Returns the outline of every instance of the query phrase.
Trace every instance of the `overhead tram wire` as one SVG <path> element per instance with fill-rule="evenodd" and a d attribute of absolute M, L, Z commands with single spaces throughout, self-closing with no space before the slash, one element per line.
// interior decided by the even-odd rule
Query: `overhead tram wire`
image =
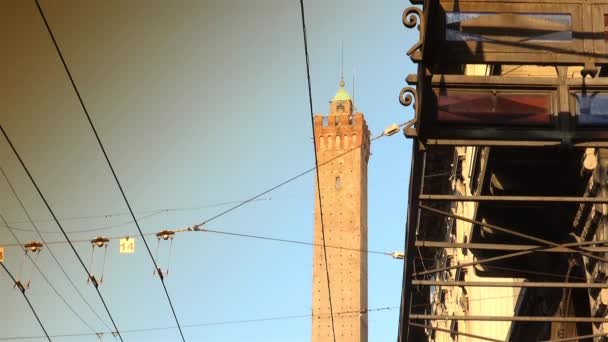
<path fill-rule="evenodd" d="M 277 242 L 311 246 L 322 246 L 322 244 L 298 240 L 286 239 L 271 237 L 267 236 L 247 234 L 234 232 L 214 230 L 203 228 L 198 228 L 194 229 L 190 227 L 174 230 L 168 230 L 175 233 L 198 232 L 229 236 Z M 367 250 L 340 246 L 326 245 L 327 248 L 337 249 L 341 250 L 372 254 L 392 256 L 395 254 L 394 253 L 374 250 Z M 124 234 L 110 237 L 107 237 L 108 240 L 118 240 L 123 238 L 128 235 Z M 64 241 L 50 241 L 44 243 L 45 245 L 64 244 L 68 242 Z M 74 243 L 90 243 L 90 239 L 83 239 L 81 240 L 70 240 Z M 21 247 L 21 244 L 2 244 L 3 247 Z M 156 236 L 157 233 L 144 233 L 144 236 L 149 237 Z"/>
<path fill-rule="evenodd" d="M 81 265 L 87 274 L 87 278 L 91 278 L 91 274 L 80 256 L 68 236 L 42 192 L 19 154 L 2 126 L 0 124 L 0 130 L 26 173 L 54 220 L 76 256 Z M 110 319 L 115 330 L 116 335 L 118 336 L 121 342 L 123 341 L 122 337 L 120 333 L 105 301 L 99 289 L 97 282 L 93 282 L 96 291 Z"/>
<path fill-rule="evenodd" d="M 338 155 L 329 159 L 323 163 L 317 164 L 313 167 L 303 171 L 296 175 L 276 185 L 261 192 L 242 202 L 219 213 L 207 219 L 197 226 L 203 226 L 210 222 L 215 220 L 245 205 L 258 199 L 263 196 L 288 184 L 312 172 L 317 170 L 322 166 L 326 165 L 360 148 L 361 144 L 357 146 L 353 147 Z M 370 143 L 388 135 L 383 132 L 370 139 Z M 403 123 L 397 126 L 402 127 L 408 123 Z"/>
<path fill-rule="evenodd" d="M 349 149 L 326 161 L 303 171 L 294 176 L 243 201 L 236 201 L 220 203 L 216 205 L 212 205 L 199 207 L 179 208 L 159 209 L 158 214 L 162 210 L 163 212 L 174 211 L 192 210 L 209 207 L 231 204 L 237 204 L 215 215 L 199 224 L 197 226 L 203 226 L 210 222 L 219 218 L 249 203 L 256 201 L 269 200 L 261 197 L 270 193 L 316 170 L 321 167 L 326 165 L 360 148 L 361 144 Z M 107 230 L 113 229 L 118 226 L 135 223 L 131 220 L 121 224 L 94 228 L 86 230 L 74 231 L 68 231 L 67 234 L 74 234 Z M 93 216 L 73 217 L 69 218 L 70 220 L 94 218 L 101 218 L 109 215 L 100 215 L 98 216 Z M 383 132 L 370 139 L 370 143 L 388 135 Z M 140 217 L 139 221 L 149 217 L 157 215 L 157 211 L 151 211 L 149 215 Z M 12 226 L 12 230 L 25 231 L 32 231 L 29 230 Z M 50 231 L 41 231 L 41 233 L 49 234 L 56 233 Z M 407 123 L 398 124 L 399 127 L 404 127 Z M 22 222 L 11 222 L 10 224 L 24 223 Z M 67 219 L 59 219 L 64 222 Z M 111 216 L 120 214 L 110 214 Z M 42 222 L 45 220 L 39 220 Z"/>
<path fill-rule="evenodd" d="M 229 202 L 224 202 L 194 207 L 189 207 L 167 208 L 151 210 L 140 212 L 140 216 L 138 220 L 141 221 L 164 213 L 186 211 L 192 211 L 209 208 L 219 207 L 234 204 L 239 204 L 245 201 L 227 201 Z M 60 222 L 97 219 L 106 219 L 119 216 L 130 215 L 129 213 L 109 213 L 111 214 L 99 215 L 80 216 L 68 217 L 59 217 Z M 77 234 L 101 231 L 109 230 L 133 223 L 134 221 L 130 220 L 125 222 L 116 224 L 100 226 L 98 227 L 75 231 L 67 231 L 68 234 Z M 31 220 L 25 220 L 8 222 L 12 229 L 17 231 L 32 232 L 36 230 L 16 227 L 14 225 L 35 222 L 55 222 L 51 219 L 49 220 L 43 219 L 35 219 Z M 61 234 L 60 232 L 39 230 L 40 233 L 47 234 Z M 255 201 L 268 201 L 272 198 L 263 198 L 255 199 Z"/>
<path fill-rule="evenodd" d="M 189 324 L 183 325 L 183 328 L 196 328 L 227 325 L 237 325 L 287 320 L 307 318 L 312 318 L 316 315 L 308 314 L 301 314 L 303 315 L 298 315 L 267 317 L 248 319 L 224 321 Z M 356 315 L 366 313 L 398 310 L 400 306 L 390 306 L 388 307 L 382 307 L 367 309 L 366 308 L 335 313 L 336 316 Z M 178 329 L 174 326 L 168 327 L 156 327 L 136 329 L 122 330 L 123 334 L 136 333 L 140 333 L 171 330 Z M 31 340 L 46 338 L 43 336 L 22 336 L 18 337 L 0 337 L 0 341 Z M 95 336 L 94 334 L 88 333 L 75 333 L 71 334 L 61 334 L 50 336 L 53 338 L 78 337 Z M 317 315 L 319 318 L 327 315 Z M 107 332 L 101 333 L 106 335 Z"/>
<path fill-rule="evenodd" d="M 94 134 L 100 148 L 110 169 L 115 181 L 141 237 L 155 268 L 158 272 L 160 280 L 178 328 L 182 341 L 186 342 L 181 326 L 164 280 L 164 277 L 156 261 L 146 240 L 120 182 L 99 135 L 81 95 L 69 69 L 69 68 L 47 20 L 43 10 L 38 0 L 34 0 L 57 53 L 62 63 L 67 76 L 78 99 L 84 113 Z"/>
<path fill-rule="evenodd" d="M 43 331 L 45 336 L 37 337 L 40 338 L 45 338 L 50 342 L 52 342 L 51 338 L 45 328 L 36 311 L 30 301 L 28 297 L 25 293 L 25 291 L 20 289 L 20 291 L 22 294 L 28 305 L 35 317 L 38 323 Z M 15 285 L 16 287 L 18 284 L 18 282 L 8 269 L 4 264 L 3 262 L 0 262 L 0 265 L 9 276 Z"/>
<path fill-rule="evenodd" d="M 192 226 L 188 229 L 173 230 L 176 232 L 191 231 L 196 231 L 207 232 L 215 234 L 231 235 L 254 238 L 256 239 L 273 240 L 277 241 L 282 240 L 277 238 L 255 235 L 249 235 L 223 231 L 212 230 L 200 228 L 208 223 L 221 217 L 247 204 L 260 199 L 263 196 L 292 182 L 316 170 L 321 167 L 330 163 L 335 160 L 360 148 L 360 145 L 351 148 L 336 156 L 331 158 L 324 162 L 318 165 L 303 171 L 296 175 L 243 201 L 236 202 L 237 204 L 229 208 L 198 224 Z M 371 138 L 370 143 L 383 137 L 390 136 L 385 131 Z M 374 254 L 381 254 L 392 255 L 392 253 L 386 252 L 376 252 L 361 250 L 357 251 L 366 252 Z M 90 239 L 74 239 L 73 243 L 85 242 L 90 243 Z M 129 236 L 129 234 L 122 234 L 109 239 L 114 240 Z M 312 244 L 308 242 L 298 241 L 290 241 L 286 240 L 282 242 L 291 242 L 299 244 Z M 46 244 L 62 244 L 68 242 L 62 241 L 51 241 Z M 144 233 L 144 236 L 156 236 L 156 233 Z M 328 248 L 346 249 L 344 247 L 328 246 Z M 408 122 L 397 125 L 399 127 L 404 127 Z M 5 247 L 15 247 L 14 245 L 6 244 Z M 14 230 L 21 230 L 15 227 L 10 227 Z M 133 221 L 129 221 L 131 224 Z"/>
<path fill-rule="evenodd" d="M 312 95 L 311 85 L 310 68 L 308 49 L 307 35 L 304 6 L 303 0 L 299 0 L 300 4 L 300 9 L 302 24 L 302 28 L 306 66 L 308 92 L 309 108 L 310 112 L 311 128 L 313 136 L 313 144 L 315 160 L 315 165 L 318 165 L 317 145 L 316 134 L 314 128 L 314 119 Z M 332 333 L 333 341 L 336 342 L 336 336 L 332 300 L 329 267 L 327 255 L 325 236 L 321 190 L 319 173 L 317 167 L 316 176 L 317 192 L 318 198 L 321 230 L 321 234 L 324 260 L 325 262 L 325 270 L 327 282 Z"/>
<path fill-rule="evenodd" d="M 90 330 L 94 333 L 98 332 L 90 325 L 86 322 L 82 316 L 75 311 L 75 310 L 60 293 L 54 285 L 50 281 L 43 271 L 39 267 L 34 259 L 29 253 L 24 254 L 27 256 L 32 264 L 36 269 L 48 285 L 55 293 L 59 298 L 78 319 Z M 16 235 L 11 229 L 7 227 L 7 229 L 20 246 L 23 246 L 21 242 Z M 3 215 L 0 213 L 0 219 L 2 222 L 6 222 Z"/>
<path fill-rule="evenodd" d="M 51 256 L 63 274 L 82 300 L 99 320 L 106 329 L 111 330 L 111 329 L 92 306 L 68 275 L 61 263 L 55 255 L 31 218 L 29 213 L 9 178 L 2 167 L 0 165 L 0 171 L 5 180 L 26 216 L 37 233 L 40 239 L 47 248 Z M 32 263 L 53 290 L 66 305 L 79 319 L 83 324 L 93 331 L 97 331 L 89 325 L 70 305 L 50 282 L 38 266 L 31 256 L 27 254 Z M 23 246 L 11 227 L 10 227 L 4 218 L 0 214 L 0 218 L 20 246 Z"/>

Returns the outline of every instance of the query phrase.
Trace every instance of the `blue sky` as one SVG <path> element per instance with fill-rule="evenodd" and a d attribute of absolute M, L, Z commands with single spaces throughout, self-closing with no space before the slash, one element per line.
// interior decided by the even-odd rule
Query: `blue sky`
<path fill-rule="evenodd" d="M 299 6 L 298 1 L 271 0 L 173 1 L 62 1 L 41 1 L 134 210 L 139 217 L 152 209 L 194 207 L 247 199 L 314 165 Z M 0 35 L 10 53 L 0 56 L 4 76 L 0 81 L 4 94 L 0 122 L 12 139 L 59 218 L 126 213 L 125 206 L 31 0 L 2 2 Z M 309 314 L 311 309 L 311 279 L 312 247 L 202 233 L 186 233 L 176 236 L 167 285 L 182 325 Z M 401 24 L 401 13 L 408 3 L 394 0 L 382 1 L 380 5 L 367 1 L 306 1 L 314 113 L 327 113 L 328 102 L 338 89 L 343 41 L 345 80 L 351 93 L 353 69 L 356 75 L 356 105 L 365 115 L 373 135 L 391 124 L 410 120 L 413 111 L 398 104 L 398 95 L 407 74 L 416 71 L 405 53 L 416 37 Z M 116 241 L 109 246 L 104 283 L 101 289 L 120 330 L 173 326 L 173 318 L 142 241 L 138 240 L 135 255 L 119 255 Z M 403 249 L 407 185 L 409 178 L 410 143 L 400 134 L 373 142 L 369 168 L 369 249 L 390 252 Z M 209 224 L 209 229 L 312 242 L 314 177 L 312 173 Z M 209 326 L 184 329 L 188 341 L 310 341 L 309 317 L 242 324 Z M 369 308 L 399 306 L 403 263 L 386 256 L 369 255 Z M 34 271 L 29 296 L 51 335 L 88 332 Z M 40 330 L 26 304 L 5 273 L 0 273 L 0 337 L 41 335 Z M 5 142 L 0 141 L 0 161 L 32 217 L 41 220 L 39 230 L 59 232 L 29 181 Z M 145 233 L 197 224 L 223 210 L 226 206 L 162 213 L 140 221 Z M 102 233 L 108 236 L 137 235 L 127 216 L 115 216 L 61 221 L 73 240 L 92 239 L 96 234 L 76 232 L 107 225 L 118 226 Z M 40 267 L 79 313 L 96 329 L 106 330 L 77 295 L 45 249 L 38 258 Z M 67 244 L 50 246 L 82 293 L 107 323 L 107 315 Z M 399 310 L 386 310 L 369 314 L 369 341 L 395 340 Z M 4 181 L 0 181 L 0 212 L 10 223 L 27 219 Z M 177 341 L 177 330 L 124 334 L 125 341 Z M 6 267 L 18 273 L 23 254 L 13 247 L 6 247 Z M 86 243 L 77 243 L 77 250 L 88 263 L 92 247 Z M 13 244 L 13 237 L 0 227 L 0 245 Z M 52 341 L 96 341 L 96 337 L 62 337 Z M 34 233 L 16 232 L 23 242 L 37 238 Z M 63 240 L 58 233 L 44 234 L 48 241 Z M 14 226 L 31 230 L 24 222 Z M 156 239 L 148 240 L 156 249 Z"/>

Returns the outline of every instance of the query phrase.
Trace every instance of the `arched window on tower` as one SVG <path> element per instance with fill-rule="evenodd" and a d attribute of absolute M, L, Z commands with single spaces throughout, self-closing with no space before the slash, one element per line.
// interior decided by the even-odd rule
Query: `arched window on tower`
<path fill-rule="evenodd" d="M 338 177 L 336 177 L 335 182 L 335 187 L 336 189 L 340 189 L 341 187 L 341 179 L 338 175 Z"/>
<path fill-rule="evenodd" d="M 337 112 L 341 114 L 342 113 L 344 112 L 345 108 L 343 104 L 341 103 L 339 104 L 338 104 L 336 108 Z"/>

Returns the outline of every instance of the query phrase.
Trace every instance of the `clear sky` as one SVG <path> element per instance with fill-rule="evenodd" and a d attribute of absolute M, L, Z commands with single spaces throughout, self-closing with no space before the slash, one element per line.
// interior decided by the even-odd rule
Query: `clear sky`
<path fill-rule="evenodd" d="M 229 207 L 210 205 L 246 199 L 314 166 L 299 4 L 298 0 L 103 1 L 41 0 L 42 5 L 127 194 L 145 233 L 197 224 Z M 134 236 L 138 233 L 126 214 L 127 210 L 39 16 L 33 0 L 1 0 L 0 5 L 0 41 L 4 42 L 0 60 L 0 123 L 12 139 L 72 240 L 87 240 L 97 235 L 80 231 L 107 226 L 115 227 L 99 233 L 108 236 Z M 182 325 L 310 314 L 312 247 L 205 233 L 182 233 L 174 241 L 170 272 L 166 282 Z M 406 75 L 416 71 L 405 53 L 415 39 L 415 30 L 409 31 L 400 23 L 406 1 L 305 0 L 315 113 L 327 113 L 329 100 L 339 87 L 342 41 L 344 45 L 344 72 L 348 90 L 352 93 L 352 74 L 356 74 L 356 107 L 365 114 L 373 135 L 391 124 L 410 120 L 413 109 L 400 106 L 398 96 Z M 100 288 L 120 330 L 175 326 L 159 280 L 152 275 L 154 269 L 141 240 L 137 240 L 135 255 L 120 255 L 115 240 L 109 246 L 104 282 Z M 400 134 L 373 142 L 369 168 L 369 250 L 392 252 L 404 248 L 404 227 L 411 143 Z M 314 177 L 314 172 L 208 224 L 209 229 L 312 242 Z M 187 341 L 310 341 L 310 317 L 184 328 Z M 68 310 L 34 269 L 29 296 L 51 336 L 91 332 Z M 64 239 L 5 141 L 0 138 L 0 162 L 28 210 L 49 242 Z M 43 334 L 25 302 L 4 272 L 0 272 L 0 337 L 38 336 Z M 400 306 L 402 261 L 379 255 L 369 255 L 369 309 Z M 39 266 L 70 304 L 97 331 L 107 331 L 70 285 L 46 250 L 38 258 Z M 82 293 L 108 325 L 108 317 L 68 244 L 57 244 L 50 247 Z M 397 335 L 398 309 L 369 313 L 369 341 L 394 341 Z M 0 213 L 18 229 L 32 229 L 5 181 L 0 177 Z M 172 329 L 124 334 L 124 341 L 179 341 L 178 331 Z M 24 254 L 14 247 L 6 247 L 5 265 L 17 276 Z M 90 261 L 91 246 L 87 243 L 75 244 L 86 264 Z M 151 209 L 199 207 L 195 210 L 170 211 L 145 218 Z M 59 337 L 52 341 L 99 341 L 95 336 Z M 0 245 L 15 244 L 14 238 L 0 226 Z M 21 241 L 39 240 L 33 232 L 16 231 Z M 95 254 L 96 270 L 103 254 Z M 156 239 L 150 238 L 150 246 L 156 248 Z M 162 244 L 161 257 L 169 246 Z"/>

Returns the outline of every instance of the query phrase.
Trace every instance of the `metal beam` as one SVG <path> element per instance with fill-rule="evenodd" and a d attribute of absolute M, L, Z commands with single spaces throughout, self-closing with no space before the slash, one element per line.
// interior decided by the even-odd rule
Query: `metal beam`
<path fill-rule="evenodd" d="M 536 141 L 530 140 L 499 140 L 477 139 L 452 139 L 430 138 L 424 141 L 425 145 L 450 146 L 500 146 L 515 147 L 519 146 L 532 147 L 545 147 L 558 146 L 562 144 L 561 141 L 541 140 Z M 608 142 L 604 141 L 587 141 L 575 143 L 572 145 L 577 148 L 598 147 L 608 147 Z"/>
<path fill-rule="evenodd" d="M 439 286 L 456 286 L 479 287 L 490 287 L 513 288 L 580 288 L 584 289 L 597 288 L 601 289 L 608 288 L 608 283 L 598 283 L 576 282 L 526 282 L 520 281 L 516 282 L 496 281 L 468 281 L 436 280 L 412 280 L 412 285 Z"/>
<path fill-rule="evenodd" d="M 544 340 L 539 342 L 558 342 L 575 341 L 579 341 L 585 339 L 592 339 L 596 337 L 601 337 L 608 336 L 608 333 L 601 333 L 597 334 L 587 335 L 573 337 L 561 338 L 560 339 Z"/>
<path fill-rule="evenodd" d="M 558 146 L 562 143 L 559 141 L 535 141 L 513 140 L 498 140 L 476 139 L 427 139 L 423 142 L 427 145 L 452 146 L 505 146 L 512 147 L 516 146 L 539 147 L 543 147 Z"/>
<path fill-rule="evenodd" d="M 488 76 L 460 75 L 446 74 L 434 74 L 431 80 L 433 87 L 442 86 L 453 88 L 460 86 L 491 89 L 502 88 L 516 89 L 535 88 L 546 88 L 555 89 L 563 82 L 557 77 L 539 77 L 517 76 L 494 75 Z M 604 88 L 608 86 L 608 79 L 601 78 L 568 78 L 565 83 L 571 87 L 595 87 Z"/>
<path fill-rule="evenodd" d="M 455 195 L 427 194 L 422 194 L 418 196 L 420 200 L 447 201 L 472 202 L 537 202 L 560 203 L 587 203 L 608 204 L 608 198 L 580 197 L 550 196 L 504 196 L 482 195 L 471 195 L 467 196 Z"/>
<path fill-rule="evenodd" d="M 474 224 L 489 228 L 526 239 L 547 245 L 553 247 L 574 247 L 578 249 L 572 249 L 572 253 L 577 253 L 599 261 L 606 262 L 608 263 L 608 259 L 591 254 L 577 248 L 579 246 L 579 242 L 567 243 L 561 245 L 555 242 L 547 240 L 506 228 L 491 224 L 486 223 L 471 219 L 425 205 L 420 204 L 419 208 L 439 214 Z M 605 202 L 608 198 L 603 198 Z M 534 251 L 529 251 L 527 252 L 531 253 Z"/>
<path fill-rule="evenodd" d="M 536 245 L 503 244 L 477 243 L 455 243 L 440 241 L 416 241 L 414 246 L 421 247 L 444 248 L 456 248 L 484 250 L 515 251 L 551 252 L 552 253 L 572 253 L 572 249 L 565 247 L 554 247 L 548 248 L 544 246 Z M 608 246 L 604 247 L 581 247 L 582 250 L 595 253 L 602 252 L 608 252 Z M 597 241 L 593 244 L 599 244 Z"/>
<path fill-rule="evenodd" d="M 398 342 L 408 342 L 412 333 L 410 330 L 409 320 L 413 297 L 413 287 L 411 283 L 413 276 L 415 235 L 419 224 L 419 217 L 420 211 L 418 207 L 418 195 L 422 192 L 421 187 L 424 181 L 423 177 L 425 168 L 426 152 L 420 149 L 418 139 L 413 139 L 412 148 L 412 156 L 411 175 L 409 183 L 409 189 L 408 200 L 410 204 L 407 209 L 405 249 L 405 261 L 403 264 L 403 274 L 401 300 L 401 305 L 399 321 Z"/>
<path fill-rule="evenodd" d="M 472 266 L 507 259 L 512 258 L 529 254 L 534 251 L 520 251 L 504 255 L 473 261 L 460 264 L 432 269 L 414 273 L 413 276 L 418 276 L 432 274 L 445 271 Z M 543 251 L 540 248 L 539 251 Z"/>
<path fill-rule="evenodd" d="M 410 314 L 410 320 L 442 320 L 473 321 L 495 321 L 510 322 L 564 322 L 587 323 L 601 323 L 608 322 L 608 317 L 601 318 L 587 317 L 565 317 L 553 316 L 549 317 L 539 316 L 473 316 L 451 315 L 439 315 L 417 314 Z"/>
<path fill-rule="evenodd" d="M 444 332 L 461 336 L 469 337 L 475 339 L 476 339 L 493 342 L 505 342 L 502 340 L 500 340 L 482 336 L 463 332 L 447 329 L 436 327 L 410 322 L 409 325 L 411 326 L 423 328 L 437 331 Z"/>

